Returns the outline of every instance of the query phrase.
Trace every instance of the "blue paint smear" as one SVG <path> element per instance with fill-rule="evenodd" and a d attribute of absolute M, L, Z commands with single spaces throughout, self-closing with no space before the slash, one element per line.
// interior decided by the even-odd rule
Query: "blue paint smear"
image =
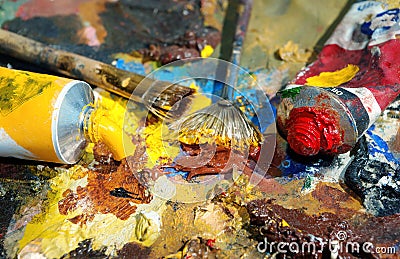
<path fill-rule="evenodd" d="M 285 177 L 295 177 L 293 178 L 301 177 L 302 174 L 306 171 L 306 167 L 304 164 L 300 163 L 297 162 L 291 159 L 290 156 L 286 155 L 284 160 L 283 160 L 278 168 L 279 168 L 282 173 L 282 176 Z"/>
<path fill-rule="evenodd" d="M 373 140 L 368 142 L 368 148 L 371 155 L 376 157 L 379 153 L 380 154 L 384 155 L 388 162 L 392 162 L 398 165 L 400 165 L 400 160 L 396 158 L 390 150 L 388 144 L 378 135 L 373 132 L 375 128 L 375 125 L 373 125 L 367 130 L 366 134 Z"/>
<path fill-rule="evenodd" d="M 174 168 L 164 168 L 163 171 L 168 173 L 167 176 L 168 178 L 172 178 L 178 175 L 182 177 L 184 179 L 186 179 L 187 178 L 189 173 L 188 172 L 178 171 Z"/>
<path fill-rule="evenodd" d="M 375 16 L 371 21 L 365 22 L 361 25 L 361 32 L 365 34 L 374 37 L 374 33 L 378 36 L 383 34 L 387 34 L 387 32 L 391 29 L 396 30 L 394 29 L 398 29 L 398 25 L 400 9 L 395 8 L 397 9 L 391 9 L 380 13 Z M 371 28 L 372 23 L 376 20 L 384 19 L 388 19 L 389 17 L 391 22 L 392 22 L 390 26 L 386 25 L 386 26 L 381 25 L 376 28 L 375 27 Z M 387 23 L 382 23 L 385 24 L 389 24 Z"/>
<path fill-rule="evenodd" d="M 146 74 L 145 69 L 142 63 L 134 62 L 126 62 L 122 59 L 117 59 L 116 62 L 115 66 L 120 69 L 136 73 L 137 74 L 145 76 Z"/>
<path fill-rule="evenodd" d="M 302 179 L 311 176 L 313 176 L 321 171 L 321 169 L 325 167 L 322 163 L 322 159 L 320 159 L 313 163 L 307 164 L 297 161 L 290 157 L 290 155 L 286 155 L 284 160 L 281 163 L 278 168 L 282 173 L 281 178 L 282 176 L 281 182 L 290 182 L 290 181 Z"/>

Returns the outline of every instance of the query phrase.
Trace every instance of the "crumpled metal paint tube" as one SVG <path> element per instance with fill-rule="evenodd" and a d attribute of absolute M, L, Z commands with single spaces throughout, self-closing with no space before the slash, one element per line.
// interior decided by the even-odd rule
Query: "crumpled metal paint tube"
<path fill-rule="evenodd" d="M 278 125 L 291 147 L 296 153 L 308 156 L 315 155 L 321 152 L 331 154 L 344 153 L 352 149 L 357 141 L 363 134 L 376 120 L 384 109 L 397 98 L 400 92 L 400 39 L 396 36 L 400 34 L 399 17 L 399 9 L 385 10 L 382 3 L 374 1 L 362 1 L 353 4 L 324 46 L 316 61 L 298 73 L 296 79 L 281 92 L 282 101 L 278 109 Z"/>
<path fill-rule="evenodd" d="M 91 87 L 85 82 L 54 76 L 16 70 L 0 67 L 0 156 L 68 164 L 72 164 L 78 161 L 88 143 L 101 141 L 105 143 L 113 153 L 115 159 L 119 160 L 135 148 L 132 143 L 124 133 L 121 126 L 112 122 L 99 110 L 94 109 L 93 104 L 94 99 Z"/>

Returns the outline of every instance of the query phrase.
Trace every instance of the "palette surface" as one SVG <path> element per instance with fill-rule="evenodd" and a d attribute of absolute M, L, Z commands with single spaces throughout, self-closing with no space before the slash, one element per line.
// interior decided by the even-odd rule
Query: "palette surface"
<path fill-rule="evenodd" d="M 389 106 L 352 151 L 338 156 L 300 157 L 292 151 L 275 127 L 274 118 L 278 103 L 277 92 L 296 76 L 298 71 L 315 59 L 327 38 L 351 5 L 345 0 L 325 1 L 310 0 L 270 1 L 255 1 L 243 55 L 237 88 L 245 98 L 236 95 L 237 102 L 250 119 L 268 105 L 268 118 L 258 125 L 271 142 L 263 156 L 269 157 L 268 170 L 245 173 L 234 169 L 226 174 L 195 174 L 188 178 L 191 172 L 175 166 L 178 160 L 188 152 L 180 144 L 174 131 L 168 128 L 169 123 L 159 120 L 142 105 L 95 88 L 96 107 L 104 111 L 116 123 L 121 123 L 136 147 L 134 154 L 121 161 L 115 161 L 104 143 L 89 145 L 82 160 L 75 165 L 62 165 L 5 158 L 0 159 L 0 204 L 3 208 L 0 218 L 0 257 L 9 258 L 210 258 L 307 258 L 312 252 L 300 250 L 304 244 L 313 244 L 319 259 L 337 255 L 348 258 L 400 258 L 400 252 L 400 194 L 400 99 Z M 3 28 L 56 47 L 108 63 L 122 69 L 195 88 L 199 93 L 194 97 L 191 111 L 205 107 L 212 102 L 213 81 L 204 79 L 193 79 L 195 73 L 213 74 L 216 68 L 214 58 L 218 58 L 224 17 L 228 2 L 220 0 L 174 1 L 82 0 L 62 1 L 38 0 L 0 1 L 0 24 Z M 0 65 L 46 73 L 45 69 L 27 64 L 6 56 L 1 56 Z M 178 62 L 164 66 L 181 58 L 211 57 L 210 61 L 199 59 L 188 64 Z M 226 161 L 230 151 L 220 150 L 214 163 Z M 276 251 L 279 242 L 293 242 L 293 247 L 282 246 L 284 251 Z M 388 0 L 386 8 L 399 8 L 398 4 Z M 364 249 L 377 252 L 379 248 L 381 253 L 367 254 Z M 340 246 L 332 253 L 329 246 Z M 257 163 L 257 158 L 246 163 Z"/>

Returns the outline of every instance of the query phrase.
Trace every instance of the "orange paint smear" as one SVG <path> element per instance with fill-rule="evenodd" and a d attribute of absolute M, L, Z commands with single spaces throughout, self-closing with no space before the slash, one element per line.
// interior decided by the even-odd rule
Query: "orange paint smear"
<path fill-rule="evenodd" d="M 27 20 L 36 17 L 49 17 L 59 15 L 64 15 L 77 14 L 79 10 L 79 5 L 85 2 L 94 1 L 92 0 L 75 0 L 63 1 L 41 0 L 31 0 L 26 3 L 21 5 L 17 11 L 15 15 L 23 20 Z"/>
<path fill-rule="evenodd" d="M 109 1 L 104 0 L 102 1 L 98 1 L 84 2 L 79 6 L 79 10 L 82 20 L 89 22 L 90 26 L 85 28 L 81 35 L 85 37 L 86 41 L 85 43 L 90 46 L 97 46 L 104 42 L 107 35 L 107 32 L 103 25 L 99 13 L 105 12 L 105 3 Z"/>
<path fill-rule="evenodd" d="M 140 184 L 133 174 L 125 159 L 118 165 L 111 163 L 104 168 L 100 166 L 94 170 L 87 171 L 88 182 L 87 186 L 83 187 L 78 186 L 76 191 L 69 189 L 63 193 L 63 199 L 59 201 L 58 206 L 60 214 L 67 215 L 71 212 L 79 210 L 83 212 L 79 215 L 69 219 L 72 223 L 79 224 L 85 224 L 88 220 L 92 220 L 97 213 L 106 214 L 111 213 L 122 220 L 126 220 L 135 212 L 137 208 L 135 204 L 146 204 L 151 201 L 152 196 L 146 192 L 146 188 Z M 117 197 L 111 194 L 117 190 L 123 190 L 129 196 L 121 197 Z"/>

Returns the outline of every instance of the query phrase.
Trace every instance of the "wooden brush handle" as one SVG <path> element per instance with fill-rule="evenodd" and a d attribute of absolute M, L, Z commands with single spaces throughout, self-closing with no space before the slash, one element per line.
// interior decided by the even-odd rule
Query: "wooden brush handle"
<path fill-rule="evenodd" d="M 130 98 L 136 87 L 144 78 L 143 76 L 130 72 L 124 70 L 118 69 L 111 65 L 107 64 L 79 55 L 65 51 L 55 49 L 44 44 L 8 31 L 0 29 L 0 53 L 2 53 L 27 62 L 32 63 L 55 72 L 74 78 L 85 81 L 93 85 L 110 91 L 127 98 Z M 142 97 L 144 92 L 135 91 L 136 97 Z M 146 79 L 147 84 L 151 85 L 152 80 Z M 168 86 L 170 84 L 166 82 L 161 82 Z M 160 85 L 159 80 L 156 85 Z M 145 89 L 141 87 L 139 89 Z"/>

